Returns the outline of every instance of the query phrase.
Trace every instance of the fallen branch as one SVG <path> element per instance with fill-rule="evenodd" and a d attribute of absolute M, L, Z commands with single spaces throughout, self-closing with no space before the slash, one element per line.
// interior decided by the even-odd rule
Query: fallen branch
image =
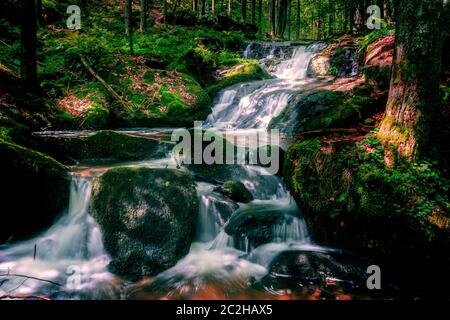
<path fill-rule="evenodd" d="M 126 109 L 126 110 L 131 111 L 129 105 L 106 81 L 97 74 L 87 62 L 85 58 L 86 57 L 80 56 L 80 59 L 83 65 L 94 78 L 101 83 L 104 87 L 120 105 Z"/>
<path fill-rule="evenodd" d="M 339 133 L 353 134 L 358 132 L 358 129 L 350 128 L 338 128 L 334 129 L 326 129 L 320 130 L 306 131 L 299 134 L 299 137 L 306 136 L 314 136 L 330 134 Z"/>
<path fill-rule="evenodd" d="M 14 295 L 6 294 L 8 295 L 4 295 L 0 296 L 0 300 L 5 299 L 24 299 L 22 300 L 31 299 L 48 300 L 52 300 L 49 298 L 44 296 L 36 295 L 37 296 L 31 295 Z"/>
<path fill-rule="evenodd" d="M 63 285 L 53 281 L 40 278 L 25 275 L 17 274 L 8 273 L 4 274 L 0 274 L 0 277 L 18 277 L 30 279 L 40 281 L 45 282 L 58 286 L 63 286 Z"/>

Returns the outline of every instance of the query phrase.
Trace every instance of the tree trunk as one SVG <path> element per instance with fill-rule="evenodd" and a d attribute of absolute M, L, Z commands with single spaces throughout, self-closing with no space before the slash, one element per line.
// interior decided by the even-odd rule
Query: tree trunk
<path fill-rule="evenodd" d="M 129 40 L 130 54 L 132 55 L 134 54 L 133 43 L 133 28 L 132 9 L 132 0 L 126 0 L 125 3 L 125 22 L 126 34 L 129 35 Z"/>
<path fill-rule="evenodd" d="M 271 0 L 270 12 L 270 16 L 271 34 L 273 38 L 276 34 L 276 20 L 275 22 L 276 16 L 276 0 Z"/>
<path fill-rule="evenodd" d="M 206 0 L 202 0 L 201 15 L 204 16 L 206 12 Z M 164 0 L 166 1 L 168 0 Z"/>
<path fill-rule="evenodd" d="M 37 28 L 36 11 L 35 0 L 21 0 L 21 76 L 24 86 L 29 89 L 36 92 L 39 91 L 39 85 L 37 71 Z"/>
<path fill-rule="evenodd" d="M 127 35 L 131 33 L 132 26 L 131 28 L 132 20 L 132 0 L 125 0 L 124 8 L 125 24 L 125 31 Z"/>
<path fill-rule="evenodd" d="M 211 0 L 211 11 L 213 17 L 215 14 L 215 0 Z"/>
<path fill-rule="evenodd" d="M 256 0 L 251 0 L 251 24 L 254 25 L 255 25 L 256 21 Z"/>
<path fill-rule="evenodd" d="M 167 0 L 164 0 L 163 5 L 163 23 L 166 24 L 167 22 L 167 15 L 168 5 Z"/>
<path fill-rule="evenodd" d="M 301 20 L 301 1 L 299 0 L 297 0 L 297 4 L 296 19 L 296 39 L 299 40 L 301 35 L 301 28 L 300 24 Z"/>
<path fill-rule="evenodd" d="M 244 23 L 247 19 L 247 0 L 241 0 L 242 7 L 241 11 L 242 15 L 242 20 Z"/>
<path fill-rule="evenodd" d="M 263 33 L 262 19 L 263 9 L 263 5 L 262 0 L 259 0 L 258 3 L 258 23 L 259 35 L 261 36 Z"/>
<path fill-rule="evenodd" d="M 227 14 L 230 18 L 231 15 L 232 7 L 232 0 L 228 0 Z"/>
<path fill-rule="evenodd" d="M 416 160 L 426 154 L 430 147 L 430 131 L 434 124 L 439 103 L 439 78 L 441 66 L 441 55 L 443 43 L 443 31 L 447 21 L 440 22 L 440 14 L 443 9 L 443 0 L 399 0 L 398 20 L 396 26 L 396 45 L 388 103 L 378 136 L 385 146 L 388 153 L 386 159 L 387 165 L 392 164 L 396 154 L 409 160 Z"/>
<path fill-rule="evenodd" d="M 195 12 L 199 11 L 198 10 L 198 0 L 192 0 L 192 10 Z"/>
<path fill-rule="evenodd" d="M 37 22 L 39 26 L 43 26 L 44 24 L 43 14 L 42 7 L 42 0 L 36 0 L 36 6 Z"/>
<path fill-rule="evenodd" d="M 147 0 L 140 0 L 140 32 L 145 32 L 147 21 Z"/>

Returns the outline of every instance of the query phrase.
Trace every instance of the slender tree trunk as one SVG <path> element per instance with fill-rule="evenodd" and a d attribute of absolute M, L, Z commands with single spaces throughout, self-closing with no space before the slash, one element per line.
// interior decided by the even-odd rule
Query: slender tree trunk
<path fill-rule="evenodd" d="M 287 17 L 286 22 L 287 20 L 288 36 L 288 40 L 291 40 L 291 13 L 292 15 L 291 8 L 291 0 L 287 0 Z"/>
<path fill-rule="evenodd" d="M 198 0 L 192 0 L 192 10 L 195 12 L 199 11 L 198 10 Z"/>
<path fill-rule="evenodd" d="M 232 0 L 228 0 L 227 14 L 230 18 L 231 15 L 232 7 Z"/>
<path fill-rule="evenodd" d="M 36 92 L 39 91 L 39 86 L 37 70 L 37 24 L 35 0 L 21 0 L 21 76 L 24 86 L 29 89 Z"/>
<path fill-rule="evenodd" d="M 129 35 L 129 40 L 130 54 L 132 55 L 134 54 L 133 35 L 133 25 L 132 6 L 132 0 L 126 0 L 125 3 L 125 22 L 126 34 Z"/>
<path fill-rule="evenodd" d="M 44 24 L 43 14 L 42 7 L 42 0 L 36 0 L 36 7 L 37 21 L 39 26 L 43 26 Z"/>
<path fill-rule="evenodd" d="M 441 58 L 443 42 L 443 33 L 448 22 L 444 18 L 440 24 L 440 15 L 443 10 L 443 0 L 398 0 L 399 4 L 398 19 L 396 26 L 396 45 L 388 103 L 378 136 L 385 146 L 388 153 L 385 159 L 388 165 L 392 164 L 396 155 L 413 161 L 427 154 L 431 146 L 429 138 L 436 119 L 439 102 L 439 78 L 441 67 Z"/>
<path fill-rule="evenodd" d="M 256 21 L 256 0 L 251 0 L 251 24 L 254 25 L 255 25 Z"/>
<path fill-rule="evenodd" d="M 300 24 L 301 20 L 301 1 L 299 0 L 297 0 L 296 21 L 296 38 L 297 40 L 300 39 L 301 33 L 301 28 Z"/>
<path fill-rule="evenodd" d="M 247 0 L 241 0 L 242 10 L 241 8 L 242 17 L 242 21 L 245 22 L 246 22 L 247 18 Z"/>
<path fill-rule="evenodd" d="M 168 4 L 167 0 L 164 0 L 163 3 L 163 23 L 166 24 L 167 22 L 167 18 Z"/>
<path fill-rule="evenodd" d="M 206 13 L 206 0 L 202 0 L 201 14 L 203 17 Z"/>
<path fill-rule="evenodd" d="M 276 0 L 271 0 L 270 12 L 270 16 L 271 34 L 273 38 L 276 34 Z"/>
<path fill-rule="evenodd" d="M 145 32 L 147 21 L 147 0 L 140 0 L 140 32 Z"/>
<path fill-rule="evenodd" d="M 215 14 L 215 0 L 211 0 L 211 11 L 213 17 Z"/>
<path fill-rule="evenodd" d="M 125 0 L 124 8 L 125 26 L 125 31 L 127 35 L 131 33 L 132 15 L 132 0 Z"/>
<path fill-rule="evenodd" d="M 258 23 L 259 35 L 262 36 L 263 32 L 262 20 L 263 8 L 263 4 L 262 0 L 258 0 Z"/>

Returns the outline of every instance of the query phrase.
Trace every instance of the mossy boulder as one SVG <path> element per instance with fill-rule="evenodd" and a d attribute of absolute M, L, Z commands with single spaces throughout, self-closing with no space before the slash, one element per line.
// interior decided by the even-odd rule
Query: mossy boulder
<path fill-rule="evenodd" d="M 331 245 L 357 250 L 381 252 L 386 255 L 402 251 L 403 253 L 420 248 L 424 250 L 439 239 L 450 232 L 450 219 L 445 212 L 449 212 L 450 204 L 446 193 L 450 184 L 441 172 L 428 163 L 413 165 L 408 164 L 388 169 L 384 162 L 384 151 L 378 140 L 370 136 L 354 144 L 346 142 L 325 143 L 318 139 L 299 140 L 290 147 L 286 155 L 284 170 L 285 180 L 290 190 L 303 212 L 316 239 Z"/>
<path fill-rule="evenodd" d="M 249 202 L 253 200 L 253 196 L 252 195 L 245 186 L 242 182 L 236 181 L 228 181 L 224 183 L 220 189 L 220 192 L 228 197 L 233 200 L 239 202 L 245 203 Z"/>
<path fill-rule="evenodd" d="M 213 98 L 220 90 L 238 83 L 248 82 L 260 80 L 269 79 L 273 77 L 260 66 L 259 62 L 255 60 L 249 60 L 244 63 L 238 65 L 228 70 L 221 72 L 218 80 L 214 84 L 210 85 L 207 89 L 208 94 Z"/>
<path fill-rule="evenodd" d="M 0 244 L 9 239 L 16 240 L 27 238 L 49 226 L 68 204 L 69 199 L 70 179 L 65 168 L 54 159 L 39 152 L 0 140 L 0 152 L 1 156 L 0 171 L 4 187 L 0 195 L 1 209 Z"/>
<path fill-rule="evenodd" d="M 112 258 L 110 269 L 114 273 L 128 277 L 137 278 L 147 275 L 154 275 L 172 266 L 184 255 L 188 252 L 195 230 L 199 207 L 198 198 L 193 177 L 189 174 L 177 170 L 165 169 L 131 168 L 116 168 L 108 171 L 94 182 L 91 204 L 91 213 L 101 227 L 105 247 Z"/>
<path fill-rule="evenodd" d="M 280 115 L 274 118 L 270 123 L 269 128 L 276 128 L 289 136 L 294 136 L 299 133 L 306 131 L 315 130 L 339 126 L 354 119 L 355 116 L 358 116 L 358 110 L 351 104 L 345 104 L 345 96 L 343 92 L 335 91 L 318 90 L 301 94 L 294 98 Z"/>
<path fill-rule="evenodd" d="M 94 159 L 99 160 L 140 160 L 162 158 L 170 151 L 171 145 L 154 140 L 111 131 L 101 131 L 92 135 L 77 137 L 44 138 L 41 142 L 43 151 L 48 153 L 62 161 L 85 161 Z"/>

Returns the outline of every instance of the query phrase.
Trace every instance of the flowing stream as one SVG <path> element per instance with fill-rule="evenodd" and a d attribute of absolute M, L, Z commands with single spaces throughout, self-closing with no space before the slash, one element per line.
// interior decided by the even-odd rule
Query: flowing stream
<path fill-rule="evenodd" d="M 188 255 L 181 259 L 176 265 L 153 278 L 150 285 L 123 281 L 107 271 L 109 258 L 103 247 L 99 226 L 89 214 L 88 209 L 93 179 L 107 169 L 102 167 L 75 168 L 72 177 L 70 203 L 67 209 L 51 228 L 33 239 L 19 243 L 0 247 L 0 275 L 10 274 L 0 293 L 29 294 L 43 294 L 53 298 L 174 298 L 225 298 L 252 297 L 269 297 L 277 294 L 266 288 L 269 296 L 248 295 L 250 285 L 266 277 L 272 260 L 281 252 L 297 249 L 323 252 L 329 250 L 313 244 L 304 221 L 296 204 L 279 177 L 263 174 L 253 166 L 242 165 L 243 174 L 237 178 L 252 192 L 254 200 L 246 204 L 236 203 L 217 192 L 213 183 L 198 182 L 197 189 L 200 200 L 200 209 L 195 240 Z M 220 92 L 214 101 L 214 106 L 211 113 L 204 123 L 204 127 L 215 128 L 239 133 L 252 131 L 265 132 L 271 119 L 279 114 L 287 105 L 292 94 L 307 85 L 306 72 L 310 60 L 323 44 L 295 47 L 291 57 L 280 62 L 272 73 L 273 79 L 235 85 Z M 253 215 L 268 215 L 277 217 L 274 223 L 264 230 L 265 241 L 261 243 L 250 232 L 230 235 L 225 231 L 226 226 L 249 213 Z M 176 168 L 176 162 L 169 154 L 167 158 L 151 161 L 117 164 L 121 165 Z M 143 135 L 155 134 L 155 130 L 127 130 L 128 134 Z M 59 135 L 71 135 L 71 132 L 60 132 Z"/>

